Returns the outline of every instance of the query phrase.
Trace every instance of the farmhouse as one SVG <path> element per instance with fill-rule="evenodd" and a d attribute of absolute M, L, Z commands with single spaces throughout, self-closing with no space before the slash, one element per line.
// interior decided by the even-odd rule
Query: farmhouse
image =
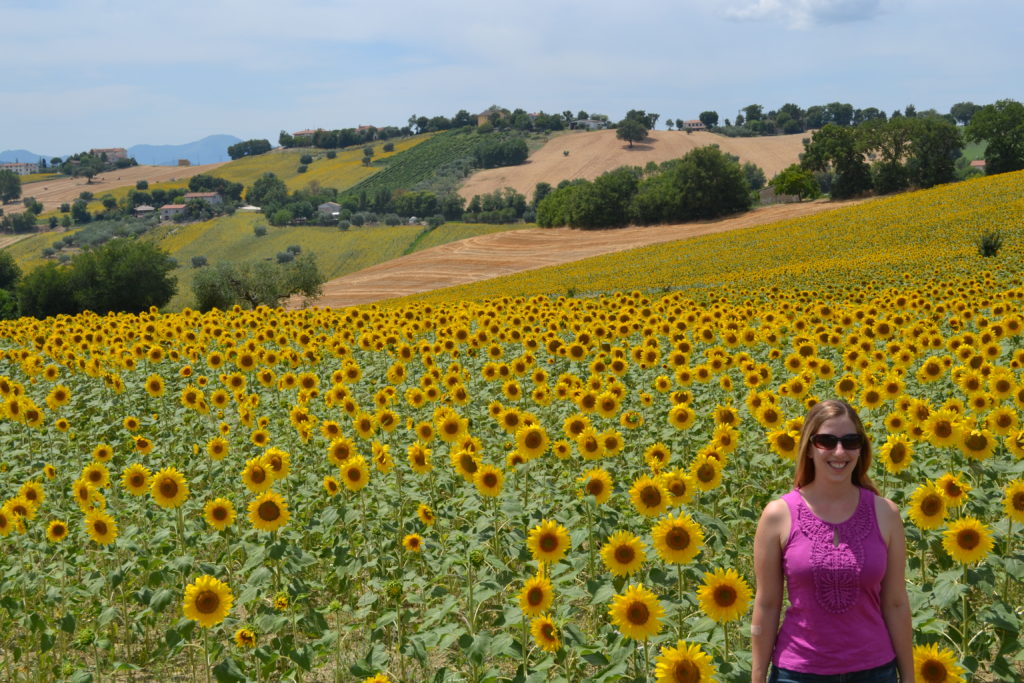
<path fill-rule="evenodd" d="M 508 111 L 495 105 L 476 115 L 478 127 L 479 126 L 490 122 L 492 116 L 497 115 L 498 120 L 509 115 Z"/>
<path fill-rule="evenodd" d="M 107 162 L 114 162 L 119 160 L 128 158 L 127 150 L 123 148 L 94 148 L 90 150 L 90 154 L 99 157 L 105 156 Z"/>
<path fill-rule="evenodd" d="M 340 214 L 341 204 L 331 201 L 320 204 L 317 208 L 318 213 L 330 217 L 336 217 Z"/>
<path fill-rule="evenodd" d="M 39 171 L 39 164 L 34 162 L 12 162 L 10 163 L 4 163 L 0 164 L 0 170 L 4 170 L 11 171 L 20 176 L 28 175 Z"/>
<path fill-rule="evenodd" d="M 680 129 L 690 131 L 701 131 L 706 130 L 705 124 L 699 120 L 686 120 Z"/>
<path fill-rule="evenodd" d="M 143 204 L 135 207 L 134 212 L 137 217 L 145 217 L 151 215 L 157 210 L 152 206 Z"/>
<path fill-rule="evenodd" d="M 161 220 L 172 220 L 174 216 L 183 213 L 188 207 L 184 204 L 168 204 L 160 207 L 160 214 Z"/>
<path fill-rule="evenodd" d="M 186 203 L 191 200 L 199 200 L 204 201 L 213 206 L 219 205 L 223 203 L 223 199 L 219 193 L 213 192 L 193 192 L 184 194 L 183 199 Z"/>

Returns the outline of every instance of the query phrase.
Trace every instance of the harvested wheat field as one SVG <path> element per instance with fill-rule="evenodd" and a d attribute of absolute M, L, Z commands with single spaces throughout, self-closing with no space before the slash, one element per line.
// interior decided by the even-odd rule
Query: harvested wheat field
<path fill-rule="evenodd" d="M 482 280 L 654 244 L 760 225 L 852 205 L 865 200 L 837 202 L 819 200 L 813 202 L 773 205 L 733 217 L 706 222 L 588 231 L 567 228 L 514 230 L 469 238 L 428 249 L 382 263 L 325 283 L 323 297 L 312 303 L 333 308 L 360 305 Z M 293 298 L 289 307 L 297 307 L 301 300 Z"/>
<path fill-rule="evenodd" d="M 45 211 L 57 210 L 60 204 L 74 202 L 84 190 L 92 193 L 99 198 L 105 193 L 117 188 L 127 186 L 134 187 L 137 181 L 145 180 L 152 184 L 161 182 L 188 179 L 195 175 L 213 170 L 228 162 L 185 167 L 171 166 L 149 166 L 143 165 L 101 173 L 93 178 L 91 183 L 87 183 L 85 178 L 63 178 L 41 181 L 22 186 L 22 197 L 32 197 L 42 203 Z M 2 207 L 6 212 L 13 214 L 24 210 L 23 204 L 19 202 Z"/>
<path fill-rule="evenodd" d="M 571 133 L 557 136 L 531 155 L 525 164 L 481 171 L 469 177 L 458 192 L 468 200 L 477 194 L 485 194 L 509 186 L 531 199 L 537 182 L 547 182 L 554 186 L 566 179 L 593 179 L 605 172 L 625 165 L 644 166 L 651 161 L 659 163 L 680 157 L 695 148 L 717 144 L 722 151 L 739 156 L 742 162 L 751 162 L 762 168 L 769 179 L 788 166 L 798 162 L 803 149 L 802 140 L 809 137 L 809 133 L 769 137 L 733 138 L 706 132 L 652 131 L 644 142 L 632 146 L 616 138 L 615 130 Z"/>

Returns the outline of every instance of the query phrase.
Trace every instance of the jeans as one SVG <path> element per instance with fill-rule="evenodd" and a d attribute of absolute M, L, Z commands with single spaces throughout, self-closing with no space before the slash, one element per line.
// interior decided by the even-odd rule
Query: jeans
<path fill-rule="evenodd" d="M 791 671 L 773 666 L 767 683 L 895 683 L 899 681 L 898 671 L 895 660 L 887 664 L 869 669 L 842 674 L 824 675 Z"/>

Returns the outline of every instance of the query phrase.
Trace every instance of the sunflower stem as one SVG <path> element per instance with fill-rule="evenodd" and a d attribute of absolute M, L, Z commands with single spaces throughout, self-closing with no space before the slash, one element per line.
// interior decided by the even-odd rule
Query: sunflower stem
<path fill-rule="evenodd" d="M 594 552 L 593 517 L 590 503 L 585 501 L 584 506 L 586 514 L 586 520 L 588 532 L 588 578 L 594 578 Z"/>
<path fill-rule="evenodd" d="M 676 563 L 678 592 L 679 596 L 678 624 L 679 628 L 679 639 L 683 639 L 685 627 L 684 602 L 683 598 L 684 594 L 682 567 L 681 563 Z"/>
<path fill-rule="evenodd" d="M 181 504 L 176 509 L 177 527 L 179 538 L 181 544 L 182 552 L 185 552 L 186 548 L 183 512 Z"/>
<path fill-rule="evenodd" d="M 648 640 L 646 637 L 641 644 L 644 654 L 644 668 L 642 676 L 642 680 L 646 683 L 648 681 L 649 669 L 649 653 Z"/>
<path fill-rule="evenodd" d="M 926 543 L 922 534 L 922 539 L 920 549 L 920 565 L 921 581 L 922 589 L 926 581 L 926 569 L 925 565 L 926 555 Z"/>
<path fill-rule="evenodd" d="M 523 679 L 525 680 L 528 676 L 528 658 L 529 654 L 527 636 L 528 638 L 528 627 L 526 614 L 524 613 L 522 617 L 522 638 L 521 642 L 522 646 L 522 653 Z"/>
<path fill-rule="evenodd" d="M 722 621 L 724 636 L 724 660 L 726 663 L 730 662 L 730 650 L 729 627 L 729 621 Z"/>
<path fill-rule="evenodd" d="M 204 672 L 206 683 L 210 683 L 210 664 L 209 655 L 208 632 L 208 628 L 202 628 L 203 636 L 204 664 Z"/>
<path fill-rule="evenodd" d="M 1008 560 L 1012 557 L 1011 553 L 1012 549 L 1013 519 L 1009 517 L 1008 522 L 1008 527 L 1004 554 L 1004 558 Z M 1010 572 L 1008 566 L 1004 566 L 1005 577 L 1004 578 L 1003 600 L 1005 603 L 1008 599 L 1008 595 L 1010 583 Z"/>
<path fill-rule="evenodd" d="M 961 632 L 962 638 L 961 659 L 966 658 L 969 641 L 968 626 L 968 603 L 967 596 L 969 583 L 968 582 L 968 564 L 964 562 L 963 574 L 964 592 L 962 596 L 962 611 Z"/>

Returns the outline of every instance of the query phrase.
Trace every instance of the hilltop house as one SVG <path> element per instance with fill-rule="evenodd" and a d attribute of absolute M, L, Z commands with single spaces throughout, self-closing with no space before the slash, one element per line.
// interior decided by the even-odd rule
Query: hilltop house
<path fill-rule="evenodd" d="M 328 201 L 319 205 L 317 208 L 318 213 L 325 216 L 335 218 L 339 216 L 341 205 L 338 203 L 332 201 Z"/>
<path fill-rule="evenodd" d="M 160 218 L 165 221 L 172 220 L 175 216 L 185 212 L 188 207 L 184 204 L 165 204 L 160 209 Z"/>
<path fill-rule="evenodd" d="M 577 119 L 569 123 L 569 128 L 572 130 L 577 130 L 581 129 L 588 130 L 599 130 L 607 128 L 608 124 L 607 120 L 602 120 L 589 118 L 587 119 Z"/>
<path fill-rule="evenodd" d="M 693 131 L 701 131 L 706 130 L 705 124 L 699 120 L 685 120 L 680 130 Z"/>
<path fill-rule="evenodd" d="M 94 148 L 89 151 L 90 154 L 102 158 L 105 154 L 107 162 L 115 162 L 119 160 L 128 158 L 127 150 L 123 148 Z"/>
<path fill-rule="evenodd" d="M 484 111 L 476 115 L 478 127 L 486 123 L 490 123 L 492 115 L 496 115 L 499 120 L 509 115 L 508 111 L 494 105 Z"/>
<path fill-rule="evenodd" d="M 12 162 L 8 163 L 0 163 L 0 170 L 5 170 L 10 171 L 20 176 L 32 174 L 39 171 L 39 166 L 38 162 Z"/>
<path fill-rule="evenodd" d="M 192 192 L 184 194 L 183 199 L 186 202 L 193 200 L 199 200 L 204 201 L 213 206 L 219 205 L 223 203 L 223 199 L 219 193 L 213 192 Z"/>

